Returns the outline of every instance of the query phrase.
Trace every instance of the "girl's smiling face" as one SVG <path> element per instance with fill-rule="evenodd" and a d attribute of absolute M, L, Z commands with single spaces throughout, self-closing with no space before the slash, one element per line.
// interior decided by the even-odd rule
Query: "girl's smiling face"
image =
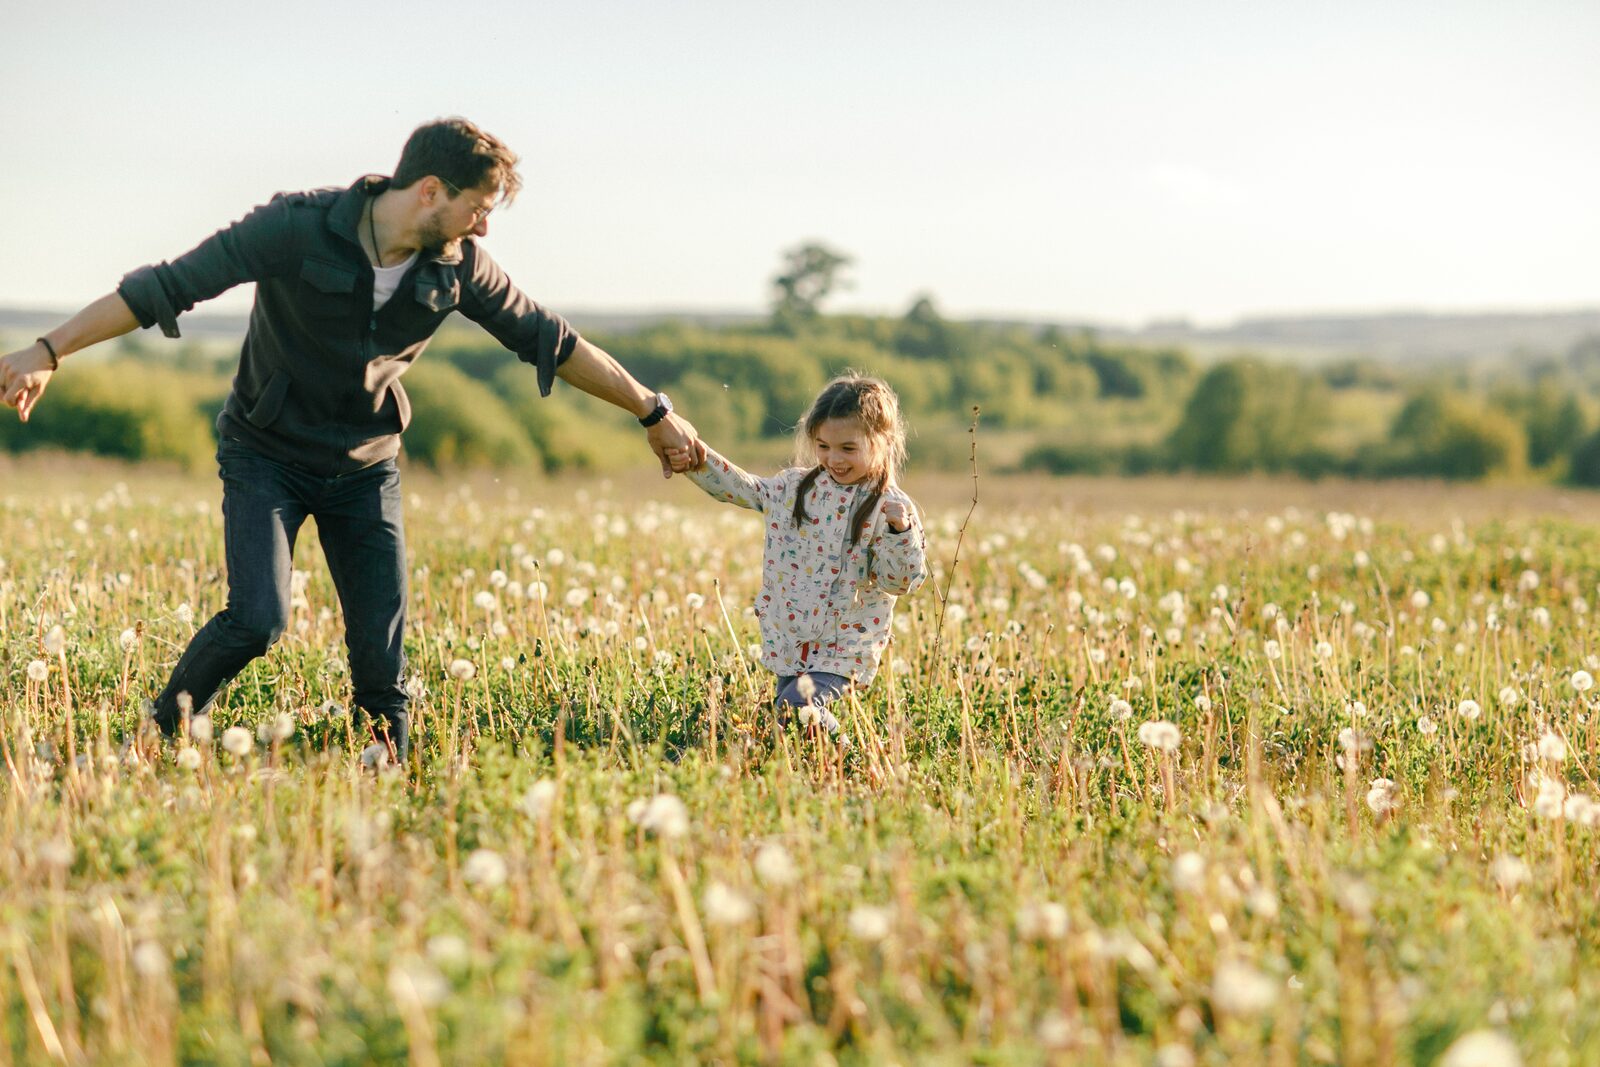
<path fill-rule="evenodd" d="M 873 455 L 870 442 L 862 430 L 858 419 L 851 418 L 826 419 L 817 427 L 812 442 L 818 461 L 840 485 L 855 485 L 873 474 Z"/>

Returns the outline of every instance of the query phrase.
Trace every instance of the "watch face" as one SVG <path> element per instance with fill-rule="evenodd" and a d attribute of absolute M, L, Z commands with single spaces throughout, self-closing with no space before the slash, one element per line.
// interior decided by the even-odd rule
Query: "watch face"
<path fill-rule="evenodd" d="M 657 406 L 665 412 L 670 412 L 674 410 L 672 402 L 667 394 L 663 393 L 657 393 Z"/>

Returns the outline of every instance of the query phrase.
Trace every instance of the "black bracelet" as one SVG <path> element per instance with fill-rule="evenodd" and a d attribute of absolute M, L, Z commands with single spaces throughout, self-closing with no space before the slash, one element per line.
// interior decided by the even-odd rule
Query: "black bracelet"
<path fill-rule="evenodd" d="M 46 337 L 41 336 L 36 339 L 37 343 L 42 344 L 46 349 L 51 361 L 51 370 L 54 371 L 59 368 L 59 357 L 53 346 Z"/>

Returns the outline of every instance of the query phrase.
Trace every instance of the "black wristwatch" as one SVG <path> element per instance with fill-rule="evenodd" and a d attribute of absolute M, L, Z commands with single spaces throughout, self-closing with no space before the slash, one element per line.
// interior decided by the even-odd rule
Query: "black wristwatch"
<path fill-rule="evenodd" d="M 652 427 L 661 421 L 667 414 L 673 410 L 673 405 L 668 395 L 663 392 L 657 392 L 655 396 L 655 407 L 648 415 L 637 420 L 644 428 Z"/>

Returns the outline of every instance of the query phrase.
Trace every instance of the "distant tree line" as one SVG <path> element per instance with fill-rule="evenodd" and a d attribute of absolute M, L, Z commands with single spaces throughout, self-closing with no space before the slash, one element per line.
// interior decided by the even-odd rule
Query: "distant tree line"
<path fill-rule="evenodd" d="M 1266 472 L 1308 476 L 1478 478 L 1527 476 L 1600 486 L 1600 426 L 1593 397 L 1600 391 L 1600 337 L 1588 338 L 1557 358 L 1408 374 L 1365 360 L 1306 367 L 1242 354 L 1200 363 L 1184 350 L 1111 343 L 1092 331 L 966 323 L 944 318 L 930 295 L 918 295 L 901 316 L 826 315 L 822 303 L 848 283 L 849 257 L 814 241 L 788 251 L 772 281 L 771 316 L 763 323 L 713 328 L 669 321 L 636 331 L 592 335 L 642 380 L 669 391 L 710 442 L 726 450 L 748 447 L 769 458 L 781 452 L 810 399 L 830 376 L 851 368 L 881 375 L 896 386 L 913 428 L 913 467 L 960 467 L 967 461 L 966 425 L 973 406 L 980 407 L 989 468 L 1065 473 Z M 626 415 L 568 388 L 559 399 L 539 398 L 533 373 L 469 323 L 447 327 L 403 381 L 413 400 L 413 421 L 403 441 L 410 460 L 435 467 L 532 466 L 551 472 L 624 468 L 642 462 L 637 429 Z M 205 359 L 194 349 L 129 338 L 110 362 L 74 362 L 59 376 L 27 426 L 0 417 L 0 450 L 71 448 L 131 459 L 165 459 L 196 467 L 211 463 L 212 423 L 229 386 L 233 360 Z"/>

